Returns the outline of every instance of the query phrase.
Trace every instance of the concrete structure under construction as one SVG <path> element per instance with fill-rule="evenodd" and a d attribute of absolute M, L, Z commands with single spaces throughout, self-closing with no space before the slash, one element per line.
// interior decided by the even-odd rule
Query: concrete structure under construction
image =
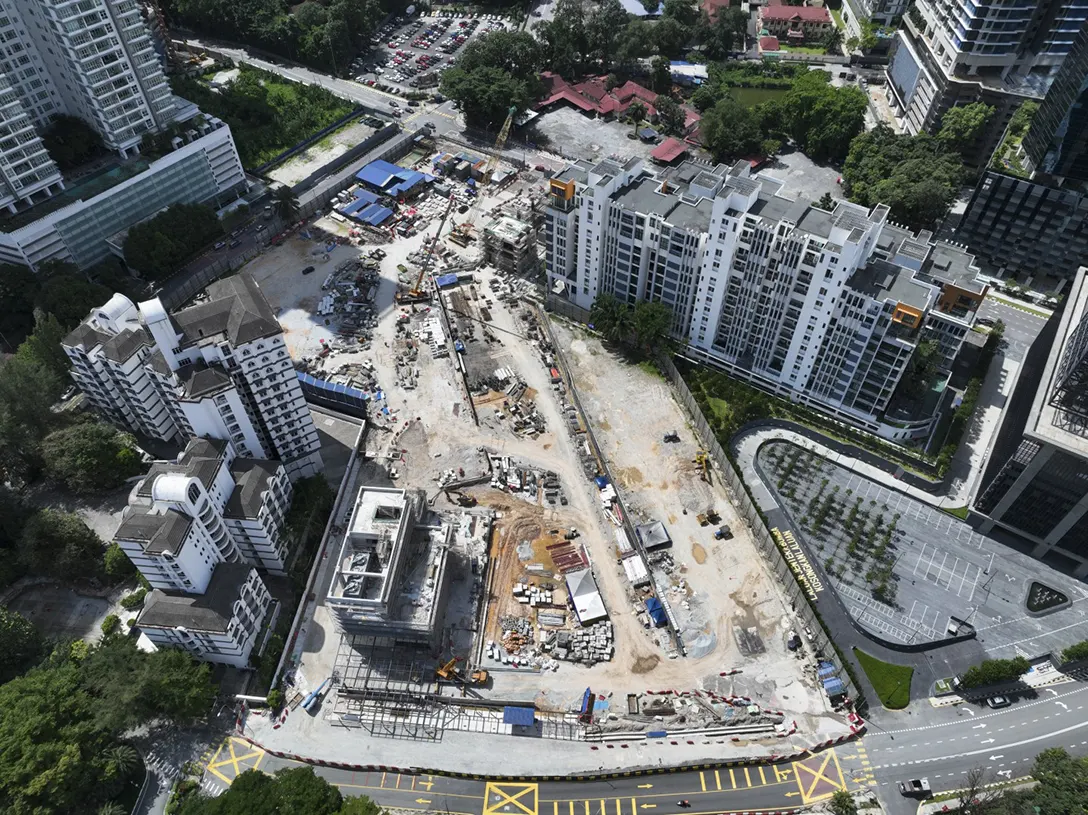
<path fill-rule="evenodd" d="M 528 224 L 508 216 L 500 216 L 486 225 L 483 231 L 483 261 L 505 272 L 525 273 L 533 269 L 538 262 L 532 227 Z"/>
<path fill-rule="evenodd" d="M 342 633 L 387 637 L 400 642 L 435 644 L 441 631 L 440 623 L 448 597 L 449 577 L 447 565 L 451 541 L 451 529 L 447 524 L 430 525 L 425 522 L 426 503 L 423 491 L 364 486 L 360 490 L 349 520 L 326 602 Z"/>

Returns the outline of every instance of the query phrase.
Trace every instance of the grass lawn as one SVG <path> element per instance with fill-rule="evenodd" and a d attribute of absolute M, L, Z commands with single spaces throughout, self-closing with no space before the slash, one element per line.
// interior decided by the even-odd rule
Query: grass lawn
<path fill-rule="evenodd" d="M 787 45 L 781 48 L 783 53 L 796 53 L 818 55 L 823 55 L 827 54 L 827 50 L 822 47 L 799 46 L 793 45 Z"/>
<path fill-rule="evenodd" d="M 952 681 L 951 677 L 938 680 L 935 684 L 935 692 L 938 694 L 945 694 L 953 692 Z"/>
<path fill-rule="evenodd" d="M 962 507 L 945 508 L 944 511 L 963 520 L 967 519 L 969 515 L 969 508 L 966 506 L 960 506 Z"/>
<path fill-rule="evenodd" d="M 910 703 L 910 685 L 913 673 L 913 667 L 896 665 L 884 662 L 854 647 L 854 654 L 873 686 L 883 705 L 890 709 L 903 709 Z"/>
<path fill-rule="evenodd" d="M 845 26 L 840 9 L 829 8 L 830 13 L 836 25 L 840 29 L 845 30 Z"/>

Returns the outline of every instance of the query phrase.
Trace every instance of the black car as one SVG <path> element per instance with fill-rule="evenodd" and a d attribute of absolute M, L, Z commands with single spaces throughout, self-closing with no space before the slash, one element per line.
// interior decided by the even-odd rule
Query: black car
<path fill-rule="evenodd" d="M 235 248 L 241 245 L 241 241 L 236 239 L 236 240 L 231 241 L 228 245 L 229 248 Z"/>
<path fill-rule="evenodd" d="M 307 275 L 312 273 L 316 270 L 314 266 L 306 266 L 302 271 L 302 275 Z"/>

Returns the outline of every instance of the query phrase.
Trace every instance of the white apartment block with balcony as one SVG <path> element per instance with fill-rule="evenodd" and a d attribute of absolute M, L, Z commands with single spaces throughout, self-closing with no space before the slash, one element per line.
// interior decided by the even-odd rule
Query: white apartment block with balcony
<path fill-rule="evenodd" d="M 898 31 L 888 74 L 891 107 L 909 133 L 936 132 L 946 111 L 952 107 L 980 101 L 995 107 L 997 111 L 973 151 L 975 159 L 985 163 L 1015 109 L 1024 101 L 1042 98 L 1074 42 L 1079 29 L 1088 16 L 1088 4 L 1083 0 L 915 0 Z"/>
<path fill-rule="evenodd" d="M 546 220 L 546 253 L 550 293 L 588 310 L 597 296 L 606 292 L 629 304 L 647 300 L 666 303 L 674 315 L 672 335 L 688 344 L 686 354 L 790 399 L 808 404 L 896 441 L 923 437 L 932 427 L 932 415 L 921 420 L 887 415 L 892 397 L 920 340 L 937 339 L 942 367 L 948 369 L 958 353 L 986 289 L 974 281 L 978 271 L 966 253 L 887 223 L 888 208 L 881 205 L 870 210 L 842 201 L 830 213 L 780 195 L 781 182 L 766 176 L 750 177 L 746 162 L 729 169 L 690 162 L 658 175 L 608 160 L 592 165 L 579 162 L 552 178 Z"/>
<path fill-rule="evenodd" d="M 163 440 L 183 441 L 200 435 L 230 441 L 243 457 L 279 459 L 292 480 L 321 472 L 320 440 L 274 314 L 250 275 L 240 275 L 210 284 L 206 301 L 169 315 L 157 298 L 136 305 L 119 294 L 95 311 L 61 343 L 72 362 L 72 377 L 94 407 L 109 420 L 136 433 Z"/>
<path fill-rule="evenodd" d="M 176 462 L 157 462 L 133 490 L 114 539 L 153 588 L 137 624 L 155 645 L 185 648 L 201 659 L 245 667 L 271 598 L 255 568 L 284 575 L 287 550 L 282 524 L 292 496 L 284 468 L 276 462 L 239 458 L 229 441 L 199 438 L 191 440 Z"/>

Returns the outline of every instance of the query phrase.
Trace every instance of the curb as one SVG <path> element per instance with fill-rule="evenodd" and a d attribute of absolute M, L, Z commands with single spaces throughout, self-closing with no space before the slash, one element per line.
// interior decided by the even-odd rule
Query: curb
<path fill-rule="evenodd" d="M 860 737 L 864 731 L 864 723 L 851 725 L 851 733 L 821 743 L 812 747 L 785 754 L 676 765 L 671 767 L 646 767 L 624 770 L 579 774 L 549 775 L 496 775 L 452 771 L 432 768 L 406 767 L 356 764 L 311 758 L 268 748 L 244 734 L 235 736 L 273 756 L 314 766 L 362 772 L 389 772 L 407 775 L 427 775 L 470 780 L 501 782 L 524 782 L 589 781 L 606 780 L 745 766 L 764 766 L 792 762 L 825 749 Z M 734 815 L 785 815 L 774 811 L 753 811 Z"/>

